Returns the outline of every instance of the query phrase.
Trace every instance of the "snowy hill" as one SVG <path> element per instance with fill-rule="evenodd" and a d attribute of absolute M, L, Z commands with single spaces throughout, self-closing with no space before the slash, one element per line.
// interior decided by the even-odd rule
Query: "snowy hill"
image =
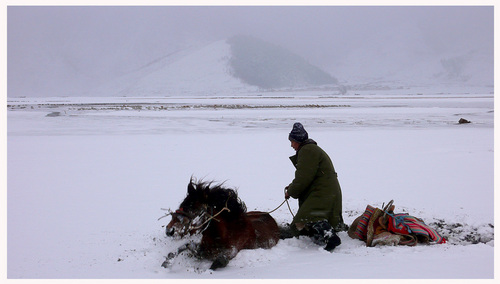
<path fill-rule="evenodd" d="M 313 86 L 332 84 L 336 84 L 337 80 L 327 73 L 317 67 L 310 64 L 302 58 L 281 47 L 273 45 L 249 36 L 237 36 L 229 39 L 228 42 L 231 46 L 232 56 L 230 62 L 234 75 L 250 85 L 254 85 L 263 88 L 283 88 Z"/>
<path fill-rule="evenodd" d="M 88 94 L 92 96 L 153 96 L 194 94 L 195 95 L 211 95 L 223 93 L 238 93 L 255 91 L 259 89 L 304 87 L 331 84 L 335 84 L 337 80 L 318 68 L 308 63 L 300 57 L 284 49 L 250 37 L 234 37 L 230 39 L 214 42 L 201 47 L 191 48 L 170 54 L 154 61 L 137 70 L 107 84 Z"/>

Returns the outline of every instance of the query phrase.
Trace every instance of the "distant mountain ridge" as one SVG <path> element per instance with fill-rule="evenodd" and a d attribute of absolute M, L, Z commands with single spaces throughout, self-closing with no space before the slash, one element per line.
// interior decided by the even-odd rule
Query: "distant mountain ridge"
<path fill-rule="evenodd" d="M 145 65 L 141 68 L 107 84 L 92 92 L 88 95 L 103 96 L 152 96 L 175 95 L 208 95 L 230 93 L 236 93 L 281 88 L 310 87 L 338 83 L 335 78 L 318 68 L 310 64 L 299 56 L 285 49 L 252 37 L 242 36 L 238 36 L 225 40 L 218 41 L 201 47 L 183 50 L 164 56 Z"/>
<path fill-rule="evenodd" d="M 299 56 L 286 49 L 249 36 L 236 36 L 231 38 L 227 42 L 231 45 L 232 56 L 229 62 L 233 70 L 233 75 L 250 85 L 266 89 L 271 88 L 283 88 L 313 86 L 331 84 L 335 84 L 339 81 L 329 74 L 317 67 L 312 65 Z"/>

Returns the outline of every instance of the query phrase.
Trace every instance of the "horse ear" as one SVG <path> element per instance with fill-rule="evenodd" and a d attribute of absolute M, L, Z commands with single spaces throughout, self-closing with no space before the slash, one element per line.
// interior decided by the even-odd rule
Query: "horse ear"
<path fill-rule="evenodd" d="M 191 179 L 190 183 L 189 183 L 187 188 L 188 194 L 194 194 L 196 190 L 193 184 L 192 180 Z"/>

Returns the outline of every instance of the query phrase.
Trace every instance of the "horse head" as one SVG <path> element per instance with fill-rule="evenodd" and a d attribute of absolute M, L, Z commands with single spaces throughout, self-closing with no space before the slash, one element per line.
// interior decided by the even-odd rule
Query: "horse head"
<path fill-rule="evenodd" d="M 200 182 L 194 182 L 192 178 L 187 188 L 187 195 L 180 205 L 178 210 L 171 214 L 173 219 L 167 226 L 166 232 L 167 236 L 177 236 L 181 238 L 187 235 L 191 235 L 199 233 L 205 229 L 208 224 L 209 220 L 213 219 L 215 215 L 222 213 L 227 213 L 220 217 L 229 217 L 245 213 L 246 211 L 246 206 L 238 197 L 235 191 L 222 187 L 222 183 L 212 187 L 212 183 Z M 227 210 L 227 212 L 222 211 Z"/>
<path fill-rule="evenodd" d="M 189 213 L 184 211 L 182 207 L 173 212 L 169 214 L 173 217 L 166 228 L 166 235 L 170 237 L 177 237 L 181 238 L 187 235 L 193 235 L 198 233 L 200 228 L 197 228 L 201 225 L 200 221 L 204 223 L 204 219 L 201 215 L 199 216 L 195 216 Z"/>
<path fill-rule="evenodd" d="M 201 183 L 195 184 L 191 178 L 187 188 L 187 195 L 175 212 L 171 213 L 172 218 L 166 229 L 167 236 L 175 236 L 181 238 L 187 235 L 193 235 L 199 233 L 203 229 L 203 225 L 209 217 L 207 213 L 207 194 L 204 190 L 204 188 Z"/>

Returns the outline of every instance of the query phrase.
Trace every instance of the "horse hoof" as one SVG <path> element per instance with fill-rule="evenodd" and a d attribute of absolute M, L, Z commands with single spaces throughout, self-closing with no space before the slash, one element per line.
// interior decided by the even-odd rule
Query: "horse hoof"
<path fill-rule="evenodd" d="M 215 269 L 226 267 L 230 260 L 225 257 L 217 257 L 212 264 L 210 268 L 212 270 L 217 270 Z"/>
<path fill-rule="evenodd" d="M 162 264 L 161 266 L 164 268 L 168 268 L 172 265 L 171 264 L 168 260 L 165 260 Z"/>
<path fill-rule="evenodd" d="M 174 253 L 169 253 L 168 257 L 166 257 L 166 259 L 162 264 L 161 266 L 165 268 L 167 268 L 171 267 L 172 264 L 171 261 L 172 260 L 174 256 L 172 254 Z"/>

